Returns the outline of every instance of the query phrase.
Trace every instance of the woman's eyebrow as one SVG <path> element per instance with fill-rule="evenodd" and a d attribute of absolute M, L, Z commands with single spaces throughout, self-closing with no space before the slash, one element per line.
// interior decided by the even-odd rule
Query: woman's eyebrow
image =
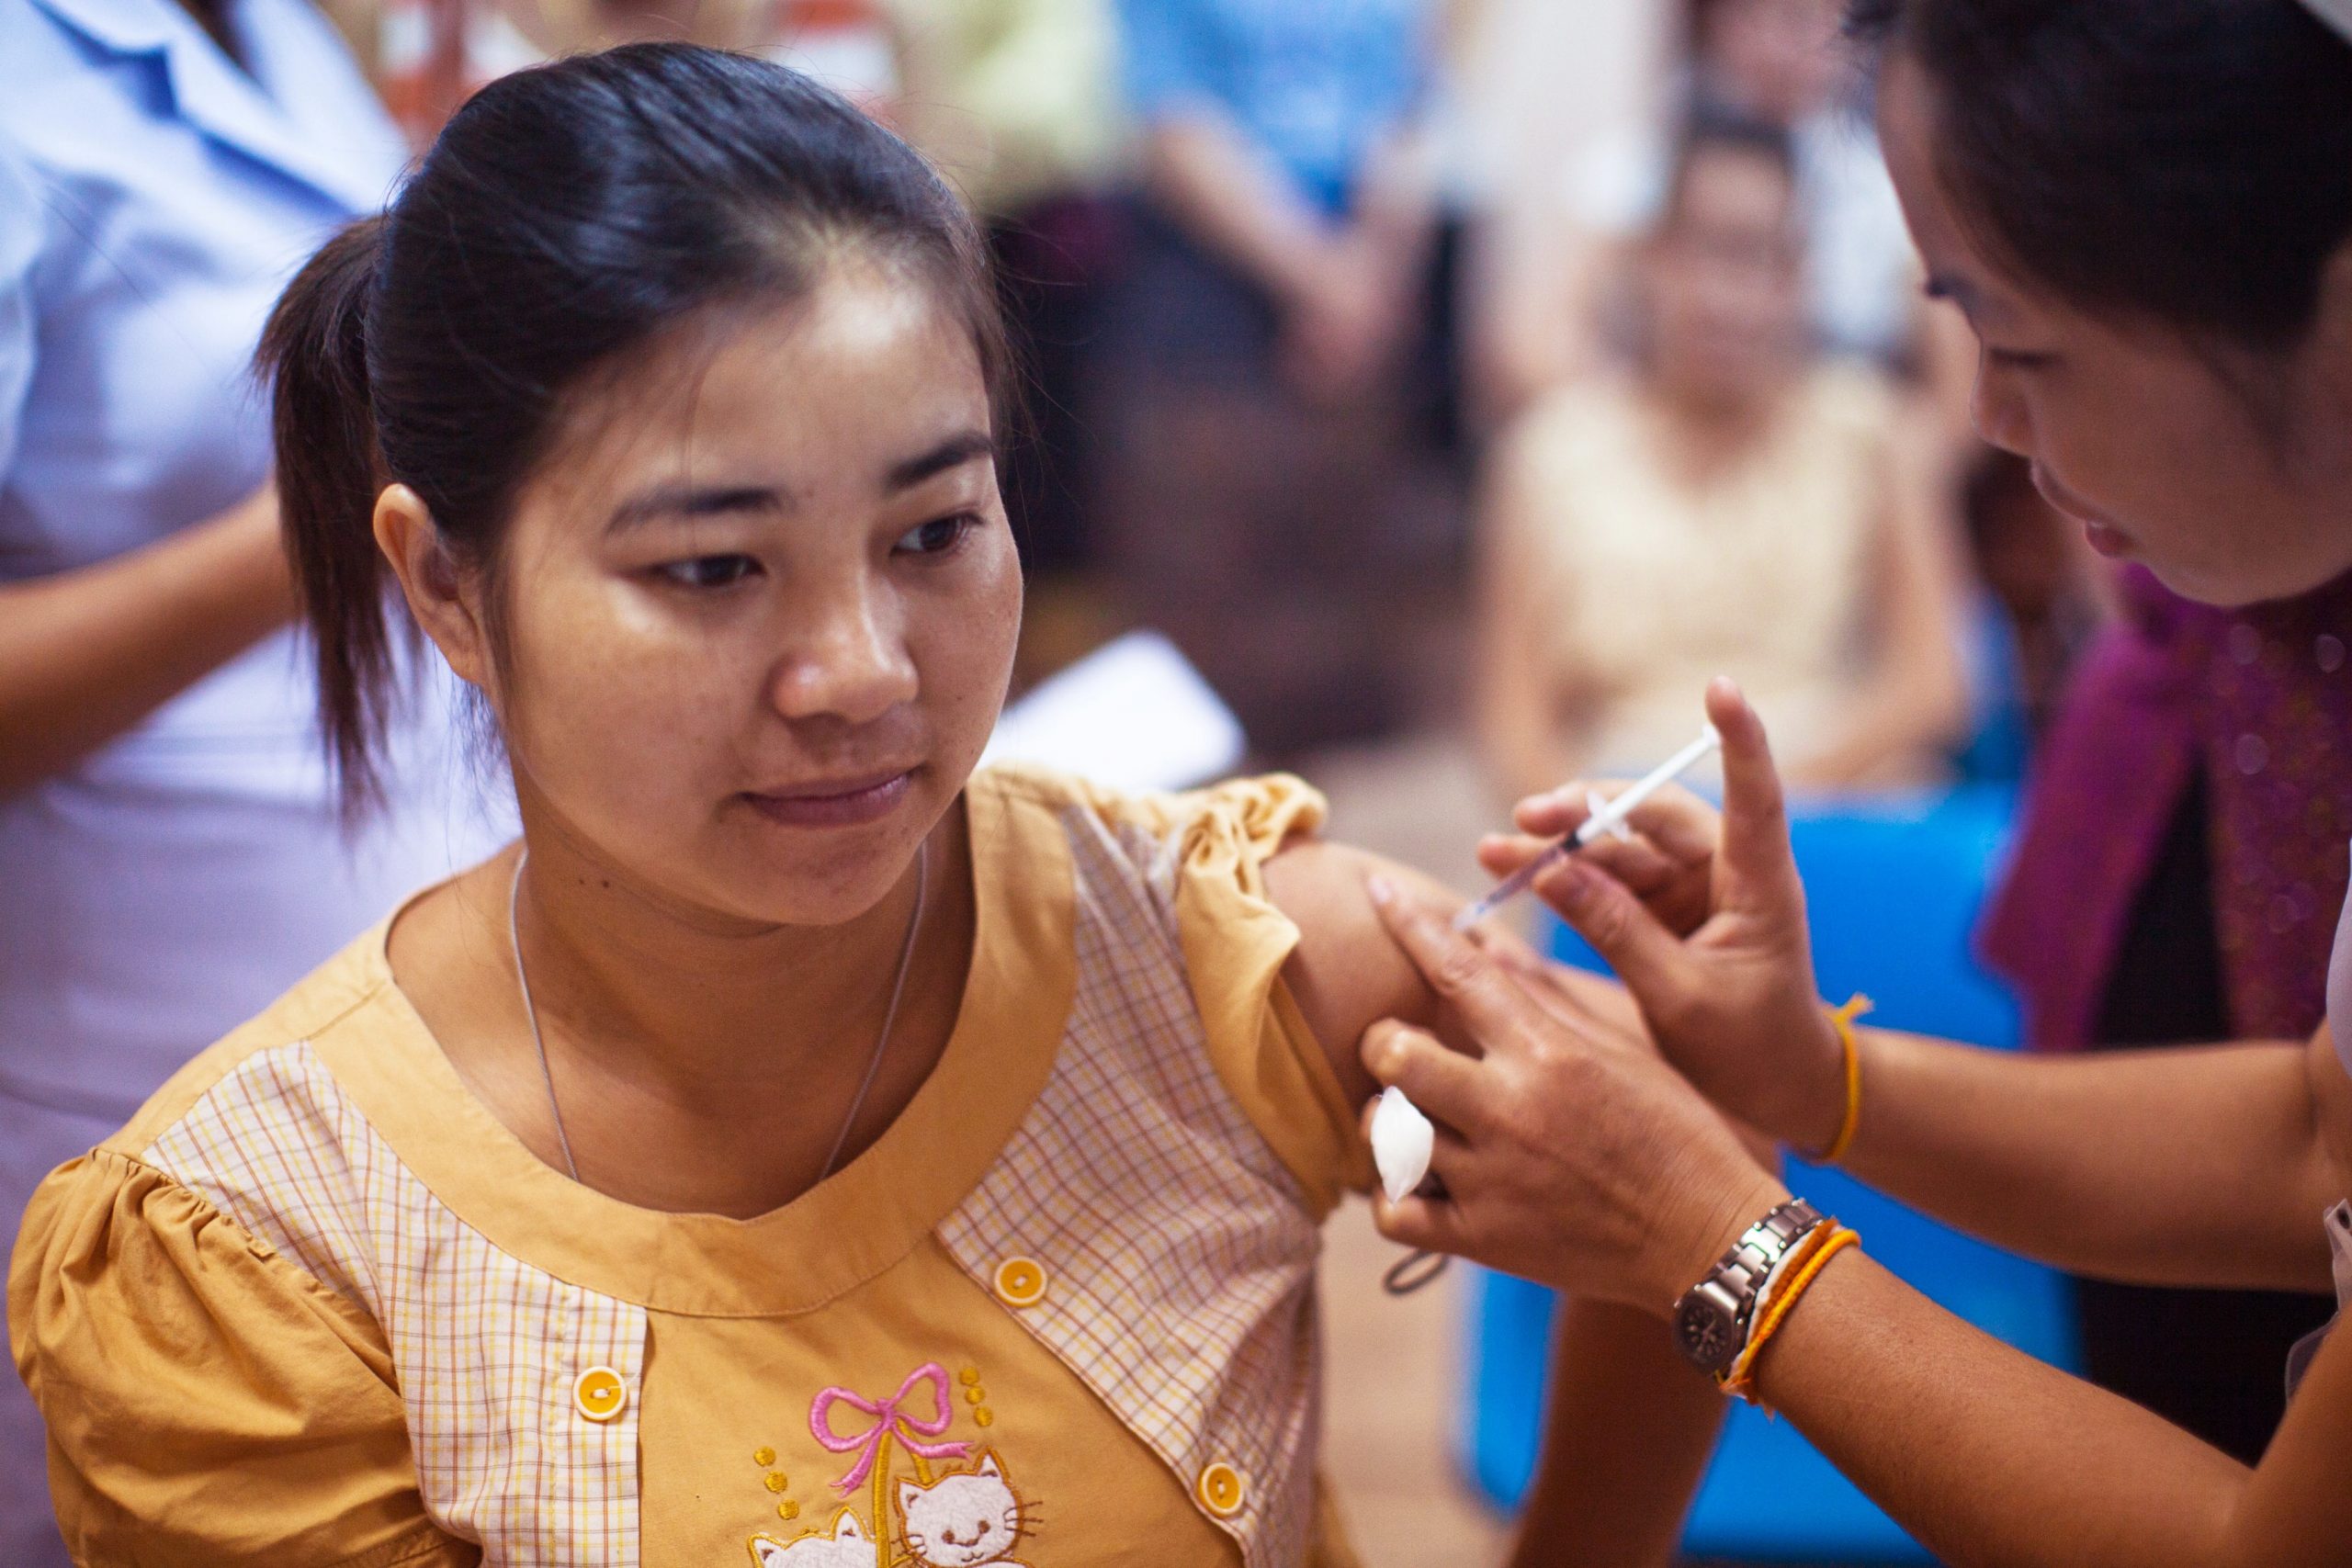
<path fill-rule="evenodd" d="M 1972 323 L 1999 325 L 2007 320 L 2008 312 L 1999 300 L 1969 278 L 1938 272 L 1929 276 L 1924 283 L 1922 291 L 1928 299 L 1950 302 L 1957 306 Z"/>
<path fill-rule="evenodd" d="M 1923 282 L 1921 292 L 1929 300 L 1951 302 L 1966 309 L 1975 302 L 1975 291 L 1965 280 L 1946 275 L 1930 273 Z"/>
<path fill-rule="evenodd" d="M 922 454 L 891 465 L 885 476 L 884 491 L 893 493 L 915 487 L 929 479 L 983 457 L 993 458 L 998 451 L 993 438 L 985 432 L 974 428 L 951 435 Z"/>
<path fill-rule="evenodd" d="M 665 518 L 691 519 L 728 513 L 783 512 L 791 509 L 792 500 L 788 492 L 779 487 L 752 486 L 704 487 L 666 484 L 624 502 L 614 511 L 606 525 L 606 535 L 620 534 L 655 520 Z"/>

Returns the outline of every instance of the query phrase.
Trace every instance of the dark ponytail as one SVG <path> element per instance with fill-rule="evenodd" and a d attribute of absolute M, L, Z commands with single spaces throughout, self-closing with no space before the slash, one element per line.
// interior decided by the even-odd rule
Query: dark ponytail
<path fill-rule="evenodd" d="M 984 246 L 965 208 L 918 153 L 836 96 L 783 66 L 712 50 L 661 44 L 630 46 L 517 73 L 487 85 L 457 113 L 384 216 L 350 226 L 303 268 L 277 306 L 264 335 L 259 366 L 273 382 L 280 506 L 307 622 L 316 640 L 322 722 L 348 808 L 375 795 L 374 760 L 400 666 L 385 567 L 372 537 L 373 501 L 385 483 L 403 483 L 419 495 L 453 564 L 483 583 L 495 651 L 498 555 L 516 495 L 548 447 L 568 397 L 694 313 L 715 306 L 796 299 L 820 279 L 830 254 L 858 249 L 935 294 L 970 331 L 993 397 L 1007 400 L 1010 358 Z"/>
<path fill-rule="evenodd" d="M 349 806 L 372 799 L 377 786 L 371 759 L 384 725 L 382 696 L 394 682 L 385 562 L 372 534 L 373 502 L 383 479 L 368 367 L 367 321 L 381 254 L 385 219 L 379 214 L 345 227 L 302 268 L 276 306 L 263 333 L 256 364 L 272 387 L 277 479 L 286 543 L 303 615 L 316 644 L 321 725 Z"/>
<path fill-rule="evenodd" d="M 1998 261 L 2085 309 L 2149 320 L 2252 351 L 2283 352 L 2304 341 L 2315 322 L 2326 265 L 2352 236 L 2352 47 L 2298 0 L 1853 0 L 1848 24 L 1853 37 L 1896 51 L 1922 70 L 1934 90 L 1939 172 L 1973 231 Z"/>

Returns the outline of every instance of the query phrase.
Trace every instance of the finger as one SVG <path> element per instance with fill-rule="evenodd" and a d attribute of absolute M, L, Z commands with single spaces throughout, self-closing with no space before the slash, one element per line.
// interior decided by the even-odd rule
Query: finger
<path fill-rule="evenodd" d="M 1626 841 L 1605 838 L 1596 840 L 1579 852 L 1581 857 L 1645 898 L 1675 886 L 1695 874 L 1693 868 L 1665 854 L 1645 839 L 1636 838 Z"/>
<path fill-rule="evenodd" d="M 1455 930 L 1430 904 L 1406 896 L 1387 878 L 1375 874 L 1367 881 L 1367 893 L 1394 940 L 1419 968 L 1435 994 L 1456 1011 L 1480 1043 L 1487 1048 L 1520 1039 L 1544 1016 L 1532 1001 L 1476 940 Z"/>
<path fill-rule="evenodd" d="M 1419 1250 L 1454 1255 L 1464 1254 L 1471 1244 L 1464 1217 L 1452 1197 L 1442 1198 L 1417 1193 L 1393 1203 L 1383 1194 L 1374 1195 L 1374 1224 L 1383 1235 L 1394 1243 Z"/>
<path fill-rule="evenodd" d="M 1719 814 L 1714 806 L 1677 782 L 1668 781 L 1634 808 L 1623 823 L 1627 833 L 1674 861 L 1696 863 L 1713 854 L 1720 837 Z M 1617 781 L 1596 784 L 1570 784 L 1558 790 L 1522 800 L 1514 809 L 1514 825 L 1530 840 L 1548 844 L 1577 831 L 1592 817 L 1594 797 L 1611 801 L 1633 786 L 1628 782 Z"/>
<path fill-rule="evenodd" d="M 1543 977 L 1549 966 L 1548 961 L 1520 935 L 1497 922 L 1489 921 L 1476 929 L 1473 934 L 1492 958 L 1508 971 L 1522 979 Z"/>
<path fill-rule="evenodd" d="M 1482 838 L 1476 847 L 1476 855 L 1482 868 L 1498 878 L 1514 873 L 1555 846 L 1558 840 L 1531 835 L 1492 833 Z"/>
<path fill-rule="evenodd" d="M 1705 696 L 1709 716 L 1722 736 L 1724 801 L 1722 828 L 1722 857 L 1724 870 L 1736 891 L 1774 898 L 1798 886 L 1786 816 L 1784 794 L 1762 722 L 1732 680 L 1720 676 L 1711 682 Z"/>
<path fill-rule="evenodd" d="M 1473 934 L 1505 973 L 1537 1007 L 1564 1029 L 1583 1032 L 1593 1016 L 1577 997 L 1559 985 L 1557 977 L 1566 968 L 1543 955 L 1516 933 L 1491 922 L 1477 929 Z"/>
<path fill-rule="evenodd" d="M 1680 942 L 1635 894 L 1580 857 L 1572 857 L 1537 881 L 1535 890 L 1567 925 L 1593 947 L 1638 998 L 1663 1000 L 1678 994 L 1689 962 Z"/>
<path fill-rule="evenodd" d="M 1427 1117 L 1462 1133 L 1476 1134 L 1487 1124 L 1486 1097 L 1490 1091 L 1475 1059 L 1450 1048 L 1428 1033 L 1390 1019 L 1375 1022 L 1364 1034 L 1359 1052 L 1365 1067 L 1381 1085 L 1397 1087 Z"/>
<path fill-rule="evenodd" d="M 1691 873 L 1693 867 L 1665 853 L 1645 838 L 1621 840 L 1604 836 L 1578 852 L 1645 897 L 1673 885 L 1678 879 Z M 1554 846 L 1556 841 L 1526 835 L 1488 835 L 1476 848 L 1481 867 L 1499 880 L 1515 874 Z"/>

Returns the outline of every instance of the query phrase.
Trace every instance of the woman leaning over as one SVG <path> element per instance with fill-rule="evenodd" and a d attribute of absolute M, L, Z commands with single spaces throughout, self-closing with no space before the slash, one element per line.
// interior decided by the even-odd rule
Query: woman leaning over
<path fill-rule="evenodd" d="M 1649 812 L 1644 839 L 1547 881 L 1546 895 L 1615 964 L 1674 1068 L 1604 1036 L 1615 994 L 1509 972 L 1399 894 L 1384 895 L 1397 929 L 1430 974 L 1476 1015 L 1483 1058 L 1459 1056 L 1408 1029 L 1376 1029 L 1367 1058 L 1453 1130 L 1435 1159 L 1447 1196 L 1413 1198 L 1383 1216 L 1398 1239 L 1472 1254 L 1576 1291 L 1673 1315 L 1692 1358 L 1776 1409 L 1947 1562 L 2073 1568 L 2312 1568 L 2352 1562 L 2352 1503 L 2341 1470 L 2352 1436 L 2352 1337 L 2335 1331 L 2280 1368 L 2299 1387 L 2260 1463 L 2248 1468 L 2143 1410 L 2020 1356 L 1938 1309 L 1826 1229 L 1763 1298 L 1711 1265 L 1790 1193 L 1725 1134 L 1713 1104 L 1979 1235 L 2084 1273 L 2151 1284 L 2352 1287 L 2352 1047 L 2327 1026 L 2308 1040 L 2037 1060 L 1865 1030 L 1850 1052 L 1816 997 L 1776 778 L 1755 716 L 1727 685 L 1709 696 L 1727 745 L 1723 821 L 1684 798 Z M 2233 605 L 2309 592 L 2352 567 L 2352 6 L 2268 0 L 1864 1 L 1856 23 L 1888 50 L 1879 107 L 1882 138 L 1937 289 L 1962 304 L 1984 345 L 1975 411 L 1984 435 L 2033 459 L 2041 486 L 2106 552 L 2143 561 L 2178 592 Z M 2352 921 L 2328 987 L 2331 1018 L 2352 1020 Z M 1531 834 L 1562 831 L 1582 808 L 1539 799 L 1521 816 Z M 1492 846 L 1495 868 L 1518 863 L 1532 841 Z"/>

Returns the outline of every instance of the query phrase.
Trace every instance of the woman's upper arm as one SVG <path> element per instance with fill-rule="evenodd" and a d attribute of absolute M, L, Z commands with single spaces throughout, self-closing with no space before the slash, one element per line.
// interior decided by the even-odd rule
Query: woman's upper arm
<path fill-rule="evenodd" d="M 436 1529 L 422 1502 L 390 1354 L 379 1325 L 197 1194 L 134 1158 L 103 1149 L 52 1174 L 28 1208 L 9 1277 L 9 1327 L 16 1361 L 49 1427 L 51 1488 L 61 1527 L 78 1561 L 92 1562 L 268 1562 L 292 1568 L 401 1563 L 470 1564 L 475 1551 Z"/>
<path fill-rule="evenodd" d="M 1306 1023 L 1317 1039 L 1350 1103 L 1362 1105 L 1378 1088 L 1361 1060 L 1359 1046 L 1365 1030 L 1383 1019 L 1397 1019 L 1428 1028 L 1437 1013 L 1431 992 L 1419 970 L 1389 937 L 1365 891 L 1365 880 L 1374 873 L 1447 902 L 1457 900 L 1431 880 L 1363 851 L 1317 840 L 1294 841 L 1266 863 L 1268 896 L 1298 930 L 1298 942 L 1283 969 L 1283 978 Z"/>
<path fill-rule="evenodd" d="M 2305 1077 L 2319 1135 L 2313 1142 L 2313 1157 L 2308 1161 L 2305 1186 L 2306 1207 L 2315 1217 L 2338 1201 L 2352 1198 L 2352 1077 L 2347 1077 L 2341 1054 L 2335 1049 L 2331 1024 L 2324 1021 L 2304 1049 Z"/>

